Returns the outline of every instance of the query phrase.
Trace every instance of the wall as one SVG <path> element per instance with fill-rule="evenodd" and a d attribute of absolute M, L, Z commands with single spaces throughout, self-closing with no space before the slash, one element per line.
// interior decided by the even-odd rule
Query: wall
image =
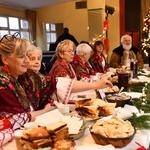
<path fill-rule="evenodd" d="M 59 4 L 61 5 L 52 6 L 45 8 L 39 9 L 37 12 L 38 21 L 37 34 L 37 41 L 38 45 L 44 48 L 44 39 L 41 39 L 42 36 L 43 38 L 43 23 L 63 23 L 65 28 L 65 26 L 69 28 L 70 33 L 74 35 L 79 42 L 82 40 L 88 40 L 87 23 L 88 25 L 87 10 L 88 9 L 75 9 L 75 2 L 67 2 L 69 3 Z"/>
<path fill-rule="evenodd" d="M 109 62 L 112 51 L 114 48 L 120 45 L 120 26 L 119 22 L 120 24 L 119 20 L 120 14 L 119 4 L 119 0 L 105 0 L 106 5 L 108 5 L 115 8 L 115 11 L 113 15 L 109 15 L 108 17 L 109 23 L 108 35 L 110 48 L 108 55 L 108 62 Z"/>
<path fill-rule="evenodd" d="M 77 39 L 78 41 L 85 40 L 89 41 L 88 28 L 88 20 L 87 9 L 80 9 L 76 10 L 75 7 L 75 3 L 73 2 L 69 2 L 67 3 L 40 9 L 37 10 L 37 46 L 39 46 L 44 50 L 45 48 L 43 34 L 43 22 L 56 23 L 64 23 L 64 26 L 66 26 L 70 28 L 70 33 L 74 35 Z M 120 44 L 120 35 L 119 16 L 119 0 L 105 0 L 105 2 L 106 4 L 115 8 L 115 12 L 113 16 L 109 15 L 108 19 L 109 21 L 108 37 L 110 41 L 110 48 L 109 55 L 110 57 L 111 52 L 114 48 Z M 16 15 L 16 16 L 25 17 L 25 11 L 17 10 L 9 8 L 6 8 L 0 7 L 0 14 Z M 94 5 L 98 5 L 100 5 L 100 1 L 98 0 L 90 0 L 90 2 L 97 3 L 95 2 L 99 3 Z M 96 7 L 94 6 L 92 6 L 92 7 Z"/>
<path fill-rule="evenodd" d="M 4 7 L 0 7 L 0 14 L 3 15 L 15 16 L 19 17 L 23 17 L 24 19 L 25 15 L 25 11 L 21 10 L 17 10 L 13 8 Z"/>

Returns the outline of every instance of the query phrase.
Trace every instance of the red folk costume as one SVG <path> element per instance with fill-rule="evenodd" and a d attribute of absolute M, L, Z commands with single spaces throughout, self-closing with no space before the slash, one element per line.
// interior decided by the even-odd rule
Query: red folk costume
<path fill-rule="evenodd" d="M 84 63 L 81 58 L 77 55 L 74 55 L 74 58 L 72 63 L 71 63 L 74 69 L 78 80 L 80 80 L 84 78 L 90 78 L 91 75 L 95 75 L 96 73 L 93 69 L 88 62 Z"/>
<path fill-rule="evenodd" d="M 101 52 L 100 56 L 97 52 L 93 52 L 95 53 L 91 56 L 90 61 L 89 61 L 93 68 L 96 72 L 105 73 L 107 70 L 107 66 L 105 57 Z M 102 64 L 103 62 L 104 64 L 105 65 Z"/>
<path fill-rule="evenodd" d="M 46 104 L 51 93 L 50 88 L 50 86 L 43 88 L 45 89 L 40 89 L 35 91 L 34 92 L 32 84 L 34 83 L 33 81 L 30 85 L 31 81 L 30 77 L 35 76 L 36 76 L 34 72 L 30 71 L 29 71 L 22 76 L 21 75 L 17 81 L 13 76 L 12 77 L 8 70 L 5 69 L 5 67 L 0 67 L 0 101 L 0 114 L 4 116 L 10 121 L 13 129 L 15 129 L 19 128 L 25 124 L 25 123 L 30 121 L 31 119 L 30 111 L 32 106 L 33 110 L 37 110 L 44 106 Z M 21 84 L 19 83 L 19 79 L 23 80 Z M 48 96 L 45 96 L 45 92 L 48 93 Z M 28 89 L 25 93 L 25 88 L 26 90 L 28 86 Z M 23 82 L 26 80 L 28 80 L 28 82 Z M 24 87 L 20 85 L 24 85 Z M 37 78 L 39 77 L 34 77 Z M 39 88 L 34 88 L 37 89 Z M 30 93 L 31 91 L 31 95 Z"/>
<path fill-rule="evenodd" d="M 55 62 L 52 68 L 49 73 L 50 75 L 56 78 L 57 77 L 68 77 L 72 79 L 76 79 L 76 76 L 74 71 L 71 65 L 69 64 L 70 65 L 66 65 L 66 64 L 62 59 L 58 58 Z"/>

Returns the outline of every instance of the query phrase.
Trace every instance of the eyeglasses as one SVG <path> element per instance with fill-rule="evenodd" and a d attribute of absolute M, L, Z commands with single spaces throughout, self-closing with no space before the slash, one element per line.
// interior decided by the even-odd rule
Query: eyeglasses
<path fill-rule="evenodd" d="M 15 39 L 13 38 L 20 38 L 21 36 L 19 32 L 15 32 L 15 33 L 11 35 L 12 34 L 7 34 L 3 36 L 0 40 L 0 44 L 3 40 L 3 39 L 7 39 L 10 43 L 11 42 Z M 8 37 L 9 37 L 9 38 L 8 39 Z"/>
<path fill-rule="evenodd" d="M 75 50 L 70 50 L 72 49 L 64 51 L 62 52 L 74 53 L 75 53 Z"/>

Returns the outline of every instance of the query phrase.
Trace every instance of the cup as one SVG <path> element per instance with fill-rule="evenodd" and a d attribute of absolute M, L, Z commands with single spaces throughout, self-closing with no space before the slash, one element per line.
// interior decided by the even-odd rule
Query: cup
<path fill-rule="evenodd" d="M 138 70 L 138 65 L 136 60 L 131 60 L 130 65 L 130 70 L 133 71 L 133 78 L 137 78 Z"/>
<path fill-rule="evenodd" d="M 128 87 L 129 77 L 129 72 L 126 70 L 121 70 L 117 72 L 118 74 L 118 86 L 119 88 L 124 87 L 123 91 L 128 91 Z"/>
<path fill-rule="evenodd" d="M 66 105 L 59 106 L 58 109 L 62 114 L 65 114 L 70 112 L 70 108 L 69 105 L 66 104 Z"/>

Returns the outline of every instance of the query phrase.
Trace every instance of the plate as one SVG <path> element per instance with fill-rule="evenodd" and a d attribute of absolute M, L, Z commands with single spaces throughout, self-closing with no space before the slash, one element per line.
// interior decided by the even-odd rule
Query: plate
<path fill-rule="evenodd" d="M 77 134 L 70 134 L 69 136 L 75 140 L 79 139 L 80 138 L 84 135 L 85 131 L 85 130 L 86 129 L 82 130 Z"/>
<path fill-rule="evenodd" d="M 102 115 L 101 117 L 96 118 L 92 118 L 82 117 L 87 121 L 93 121 L 103 118 Z"/>

